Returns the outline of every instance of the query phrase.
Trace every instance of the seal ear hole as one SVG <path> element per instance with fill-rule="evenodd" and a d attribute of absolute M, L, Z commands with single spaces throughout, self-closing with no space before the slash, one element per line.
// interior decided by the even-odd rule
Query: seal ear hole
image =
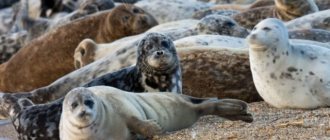
<path fill-rule="evenodd" d="M 267 27 L 265 27 L 261 30 L 267 31 L 271 31 L 271 28 Z"/>

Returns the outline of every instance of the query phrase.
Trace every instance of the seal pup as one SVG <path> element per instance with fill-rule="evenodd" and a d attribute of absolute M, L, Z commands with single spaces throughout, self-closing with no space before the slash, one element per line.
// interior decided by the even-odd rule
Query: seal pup
<path fill-rule="evenodd" d="M 137 136 L 132 135 L 132 133 L 143 137 L 144 138 L 149 138 L 155 135 L 159 135 L 163 133 L 163 131 L 169 132 L 178 130 L 189 127 L 195 123 L 201 116 L 210 115 L 224 116 L 228 118 L 241 119 L 251 123 L 252 119 L 251 114 L 247 113 L 247 104 L 239 100 L 229 99 L 217 100 L 219 99 L 212 100 L 212 99 L 203 101 L 199 104 L 191 102 L 192 98 L 189 96 L 182 96 L 171 93 L 144 93 L 138 94 L 127 92 L 112 87 L 100 86 L 96 87 L 86 88 L 76 88 L 69 92 L 65 97 L 63 105 L 63 111 L 60 122 L 60 139 L 66 140 L 83 139 L 118 139 L 127 140 Z"/>
<path fill-rule="evenodd" d="M 242 26 L 246 28 L 251 29 L 259 22 L 264 19 L 269 18 L 276 18 L 280 19 L 284 21 L 287 21 L 312 13 L 320 11 L 313 0 L 302 0 L 298 1 L 286 0 L 275 0 L 275 6 L 270 6 L 255 8 L 232 16 L 234 20 L 240 24 Z"/>
<path fill-rule="evenodd" d="M 157 24 L 157 22 L 152 16 L 136 6 L 130 5 L 121 5 L 109 11 L 100 12 L 88 17 L 80 19 L 65 25 L 34 40 L 21 49 L 8 61 L 0 66 L 0 90 L 4 92 L 29 91 L 49 84 L 60 77 L 74 70 L 73 59 L 72 55 L 79 42 L 86 38 L 90 38 L 99 43 L 110 42 L 125 36 L 137 34 L 145 31 L 151 27 Z M 48 59 L 46 64 L 43 59 Z"/>
<path fill-rule="evenodd" d="M 103 75 L 86 84 L 85 87 L 89 87 L 99 85 L 105 85 L 119 88 L 127 91 L 142 92 L 154 92 L 152 91 L 165 92 L 182 93 L 181 72 L 179 59 L 176 52 L 175 47 L 172 41 L 167 36 L 157 33 L 149 33 L 139 42 L 137 49 L 137 56 L 136 65 L 126 68 L 120 70 L 116 72 Z"/>
<path fill-rule="evenodd" d="M 250 65 L 253 76 L 253 80 L 259 93 L 264 100 L 271 105 L 278 108 L 298 108 L 309 109 L 328 106 L 330 105 L 329 81 L 328 74 L 326 70 L 330 68 L 329 63 L 330 53 L 330 49 L 316 45 L 306 44 L 294 44 L 288 40 L 288 33 L 287 29 L 283 23 L 277 19 L 269 18 L 257 24 L 252 32 L 247 38 L 247 43 L 249 46 Z"/>

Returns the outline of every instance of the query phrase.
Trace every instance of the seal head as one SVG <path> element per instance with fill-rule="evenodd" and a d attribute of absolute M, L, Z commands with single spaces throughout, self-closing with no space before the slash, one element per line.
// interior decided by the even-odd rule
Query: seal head
<path fill-rule="evenodd" d="M 264 20 L 258 24 L 254 27 L 251 33 L 247 38 L 247 40 L 249 44 L 250 50 L 257 51 L 265 51 L 269 49 L 277 49 L 281 46 L 285 46 L 289 43 L 288 38 L 288 32 L 283 23 L 279 20 L 275 18 L 269 18 Z M 280 44 L 285 44 L 283 45 L 278 45 Z"/>
<path fill-rule="evenodd" d="M 92 92 L 85 88 L 77 88 L 68 93 L 64 101 L 63 110 L 68 120 L 71 124 L 72 125 L 78 128 L 84 128 L 90 126 L 94 121 L 96 119 L 97 113 L 95 110 L 96 106 L 94 95 Z"/>
<path fill-rule="evenodd" d="M 175 48 L 174 44 L 173 43 L 169 38 L 164 35 L 157 33 L 148 33 L 145 38 L 140 41 L 138 49 L 138 53 L 137 64 L 141 71 L 148 73 L 160 73 L 158 72 L 166 73 L 170 73 L 177 69 L 178 68 L 179 62 Z"/>

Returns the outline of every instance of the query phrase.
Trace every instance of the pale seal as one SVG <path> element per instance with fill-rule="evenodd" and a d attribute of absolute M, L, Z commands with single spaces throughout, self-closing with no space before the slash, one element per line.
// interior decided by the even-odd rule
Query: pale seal
<path fill-rule="evenodd" d="M 192 102 L 197 99 L 189 96 L 176 95 L 172 93 L 145 93 L 137 94 L 130 92 L 126 92 L 112 87 L 98 86 L 89 88 L 76 88 L 69 92 L 65 97 L 63 104 L 63 111 L 60 123 L 60 138 L 63 140 L 88 139 L 113 139 L 128 140 L 137 137 L 131 134 L 133 133 L 145 138 L 150 138 L 155 135 L 161 135 L 163 131 L 168 132 L 175 131 L 189 127 L 195 123 L 201 116 L 208 115 L 215 115 L 235 120 L 243 120 L 248 122 L 252 122 L 252 116 L 247 111 L 247 104 L 239 100 L 229 99 L 217 100 L 219 99 L 200 100 L 196 103 Z"/>
<path fill-rule="evenodd" d="M 325 43 L 330 42 L 330 31 L 326 30 L 318 29 L 301 29 L 299 30 L 289 30 L 289 38 L 292 39 L 297 39 L 310 40 Z"/>
<path fill-rule="evenodd" d="M 11 118 L 14 126 L 18 134 L 18 138 L 24 140 L 34 139 L 38 140 L 42 140 L 46 139 L 51 140 L 59 140 L 59 126 L 62 110 L 62 105 L 64 98 L 59 99 L 46 104 L 33 104 L 29 99 L 23 98 L 18 99 L 11 94 L 0 94 L 0 105 L 1 110 L 6 110 L 6 112 Z M 248 122 L 252 122 L 252 116 L 246 112 L 246 105 L 244 102 L 236 100 L 218 100 L 214 98 L 199 98 L 189 97 L 185 95 L 179 95 L 171 93 L 167 93 L 163 92 L 163 93 L 156 93 L 152 95 L 160 95 L 160 97 L 166 96 L 169 99 L 173 98 L 172 103 L 183 103 L 180 100 L 176 101 L 175 98 L 181 98 L 186 99 L 186 103 L 193 105 L 216 104 L 221 110 L 226 111 L 213 115 L 218 115 L 225 118 L 232 120 L 242 120 Z M 162 101 L 168 102 L 171 100 L 164 100 L 159 98 L 157 99 L 150 99 L 149 103 Z M 229 105 L 236 106 L 237 111 L 233 108 L 225 108 Z M 122 90 L 111 88 L 113 90 L 122 92 L 126 95 Z M 134 94 L 131 99 L 129 96 L 126 100 L 132 99 L 136 99 Z M 152 111 L 157 111 L 152 109 L 146 109 L 145 112 Z M 149 107 L 161 107 L 156 103 L 155 105 Z M 175 125 L 175 123 L 170 123 L 177 128 L 181 126 Z M 181 117 L 177 117 L 177 119 L 188 119 Z M 164 108 L 157 110 L 158 111 L 162 111 Z M 114 94 L 121 96 L 120 94 L 116 93 Z M 212 105 L 210 108 L 203 108 L 206 109 L 211 109 Z M 134 93 L 129 93 L 127 94 L 131 95 Z M 142 99 L 139 103 L 143 103 Z M 208 101 L 214 101 L 209 103 L 207 103 Z M 143 96 L 150 96 L 148 95 L 140 95 Z M 180 110 L 183 112 L 186 110 Z M 190 113 L 185 115 L 191 115 Z M 98 114 L 101 115 L 106 115 L 104 114 Z M 202 114 L 205 115 L 210 115 L 208 114 Z M 95 88 L 99 89 L 98 87 Z"/>
<path fill-rule="evenodd" d="M 264 19 L 269 18 L 276 18 L 280 19 L 284 21 L 288 21 L 302 16 L 316 12 L 320 11 L 319 10 L 317 6 L 314 1 L 315 0 L 303 0 L 299 1 L 283 0 L 275 0 L 275 6 L 270 6 L 255 8 L 251 9 L 235 15 L 233 16 L 234 20 L 244 27 L 251 29 L 259 22 Z"/>
<path fill-rule="evenodd" d="M 137 54 L 136 65 L 131 67 L 125 68 L 113 73 L 106 74 L 93 80 L 85 85 L 85 87 L 89 87 L 99 85 L 105 85 L 119 88 L 127 91 L 142 92 L 149 92 L 158 91 L 165 92 L 182 93 L 181 72 L 179 59 L 177 55 L 175 47 L 172 41 L 167 36 L 157 33 L 148 33 L 140 42 L 138 45 Z M 117 52 L 117 54 L 124 53 L 128 50 L 123 51 L 125 52 Z"/>
<path fill-rule="evenodd" d="M 250 48 L 249 50 L 250 58 L 250 65 L 253 76 L 253 80 L 258 91 L 262 98 L 269 104 L 278 108 L 301 108 L 308 109 L 327 106 L 330 106 L 329 79 L 329 75 L 326 70 L 330 68 L 329 63 L 330 53 L 330 49 L 316 45 L 299 43 L 297 44 L 293 43 L 288 40 L 288 33 L 287 29 L 282 22 L 277 19 L 270 18 L 263 21 L 256 25 L 254 29 L 247 38 L 247 42 Z"/>
<path fill-rule="evenodd" d="M 211 6 L 215 4 L 211 3 L 208 3 L 202 2 L 195 0 L 184 0 L 186 1 L 178 0 L 166 0 L 168 1 L 160 0 L 142 0 L 135 3 L 136 6 L 140 7 L 146 11 L 150 13 L 156 18 L 159 23 L 165 23 L 167 22 L 180 20 L 192 18 L 192 17 L 195 12 L 195 11 L 210 7 Z M 173 14 L 168 14 L 170 10 Z"/>
<path fill-rule="evenodd" d="M 8 61 L 0 66 L 0 90 L 6 92 L 27 91 L 50 84 L 50 83 L 64 75 L 74 70 L 73 59 L 72 55 L 79 42 L 86 38 L 90 38 L 99 43 L 111 42 L 122 37 L 141 33 L 157 24 L 157 21 L 149 14 L 143 11 L 142 9 L 132 5 L 121 5 L 113 9 L 101 12 L 95 14 L 64 25 L 51 32 L 48 33 L 32 41 L 22 48 Z M 47 59 L 47 63 L 45 63 L 44 59 Z"/>
<path fill-rule="evenodd" d="M 323 10 L 325 11 L 321 11 L 307 15 L 301 17 L 290 21 L 285 24 L 289 30 L 304 29 L 322 29 L 330 31 L 330 10 Z"/>

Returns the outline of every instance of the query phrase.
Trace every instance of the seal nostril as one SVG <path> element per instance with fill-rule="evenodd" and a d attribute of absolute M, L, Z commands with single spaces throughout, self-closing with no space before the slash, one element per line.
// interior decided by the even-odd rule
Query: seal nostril
<path fill-rule="evenodd" d="M 157 55 L 163 55 L 163 51 L 157 51 Z"/>
<path fill-rule="evenodd" d="M 85 116 L 86 112 L 85 110 L 84 110 L 80 112 L 79 116 L 81 117 Z"/>
<path fill-rule="evenodd" d="M 252 39 L 256 39 L 257 37 L 257 35 L 256 34 L 252 34 L 251 37 Z"/>

